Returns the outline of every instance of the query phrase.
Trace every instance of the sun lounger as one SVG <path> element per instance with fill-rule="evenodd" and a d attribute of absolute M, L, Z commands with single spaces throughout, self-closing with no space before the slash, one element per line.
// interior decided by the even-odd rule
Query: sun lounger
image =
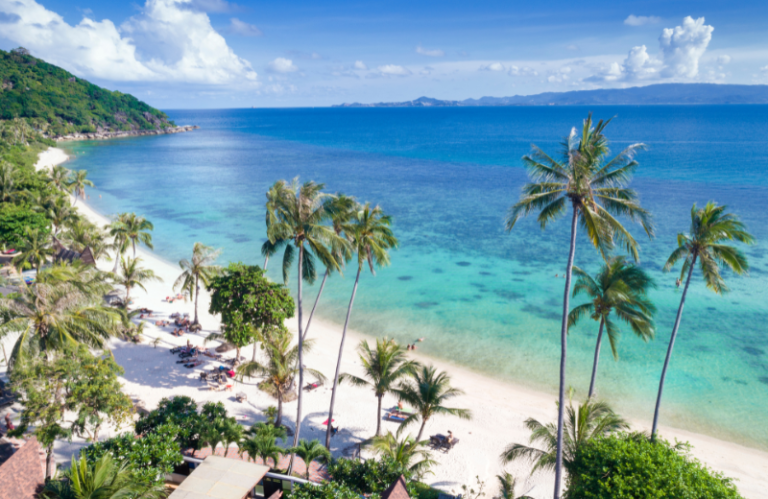
<path fill-rule="evenodd" d="M 407 416 L 393 412 L 387 412 L 384 417 L 385 420 L 394 422 L 403 423 L 407 418 Z"/>
<path fill-rule="evenodd" d="M 309 392 L 314 390 L 324 385 L 322 381 L 317 381 L 313 383 L 308 383 L 304 388 L 304 390 Z"/>
<path fill-rule="evenodd" d="M 196 360 L 188 364 L 185 364 L 186 369 L 187 368 L 191 368 L 196 367 L 202 364 L 202 361 L 198 360 Z"/>

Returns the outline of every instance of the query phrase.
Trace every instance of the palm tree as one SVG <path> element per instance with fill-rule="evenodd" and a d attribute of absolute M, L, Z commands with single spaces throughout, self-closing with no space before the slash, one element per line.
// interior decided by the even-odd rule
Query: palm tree
<path fill-rule="evenodd" d="M 619 431 L 629 429 L 629 424 L 619 416 L 604 402 L 588 399 L 575 409 L 571 401 L 568 406 L 563 445 L 563 460 L 567 470 L 570 466 L 579 448 L 591 440 Z M 531 473 L 539 469 L 555 469 L 557 462 L 558 436 L 558 428 L 556 424 L 550 423 L 545 425 L 530 417 L 525 422 L 526 427 L 531 431 L 530 444 L 537 444 L 536 448 L 520 444 L 510 444 L 501 454 L 501 463 L 508 463 L 517 459 L 526 459 L 534 463 Z"/>
<path fill-rule="evenodd" d="M 220 428 L 222 436 L 222 442 L 225 447 L 225 457 L 228 456 L 231 444 L 240 442 L 243 438 L 244 434 L 244 427 L 238 423 L 236 419 L 232 418 L 225 418 Z"/>
<path fill-rule="evenodd" d="M 82 252 L 88 247 L 97 261 L 106 255 L 108 247 L 106 240 L 106 234 L 102 229 L 86 220 L 80 219 L 71 225 L 61 236 L 62 242 L 77 252 Z"/>
<path fill-rule="evenodd" d="M 81 454 L 79 461 L 72 457 L 71 466 L 64 474 L 65 481 L 56 480 L 48 481 L 41 495 L 46 498 L 57 499 L 124 499 L 128 498 L 143 499 L 159 499 L 165 496 L 165 484 L 146 483 L 138 479 L 127 462 L 116 462 L 110 453 L 106 453 L 97 460 L 90 462 L 86 459 L 85 454 Z"/>
<path fill-rule="evenodd" d="M 5 320 L 0 327 L 0 339 L 11 333 L 19 333 L 10 358 L 12 364 L 20 357 L 43 354 L 79 344 L 101 349 L 106 339 L 117 334 L 120 329 L 119 315 L 102 304 L 102 297 L 108 288 L 105 282 L 98 277 L 95 270 L 80 269 L 75 276 L 68 276 L 48 270 L 41 272 L 34 286 L 21 286 L 16 297 L 0 299 L 0 308 L 6 315 Z"/>
<path fill-rule="evenodd" d="M 431 473 L 430 468 L 436 464 L 429 453 L 426 449 L 429 440 L 419 441 L 415 440 L 409 435 L 401 439 L 396 435 L 389 431 L 384 435 L 374 437 L 371 444 L 372 451 L 377 455 L 389 457 L 401 466 L 412 472 L 414 476 L 420 479 L 425 473 Z"/>
<path fill-rule="evenodd" d="M 450 378 L 446 372 L 437 372 L 435 366 L 422 366 L 417 370 L 413 372 L 412 378 L 400 384 L 399 388 L 394 391 L 400 401 L 405 402 L 415 409 L 415 413 L 403 421 L 402 428 L 421 418 L 421 425 L 415 441 L 421 441 L 424 428 L 428 420 L 435 415 L 452 415 L 469 421 L 472 416 L 471 411 L 467 409 L 451 408 L 444 405 L 449 400 L 463 394 L 462 390 L 452 387 L 450 383 Z"/>
<path fill-rule="evenodd" d="M 69 169 L 61 165 L 57 165 L 50 169 L 47 174 L 47 181 L 51 184 L 59 191 L 67 193 L 71 192 L 70 183 L 69 181 L 72 173 Z"/>
<path fill-rule="evenodd" d="M 114 216 L 109 224 L 105 226 L 105 228 L 112 239 L 112 247 L 115 251 L 115 255 L 114 257 L 115 263 L 112 272 L 117 273 L 121 257 L 127 249 L 129 244 L 129 231 L 126 222 L 129 215 L 128 213 L 123 213 Z"/>
<path fill-rule="evenodd" d="M 268 459 L 272 459 L 273 463 L 272 469 L 277 468 L 283 449 L 275 444 L 275 439 L 265 436 L 254 435 L 241 441 L 239 447 L 241 456 L 245 451 L 251 460 L 255 461 L 257 457 L 262 459 L 263 464 L 268 466 Z"/>
<path fill-rule="evenodd" d="M 222 427 L 225 423 L 226 417 L 213 417 L 208 419 L 200 433 L 199 444 L 200 448 L 210 446 L 211 448 L 211 455 L 215 455 L 217 446 L 225 441 L 225 436 L 222 430 Z"/>
<path fill-rule="evenodd" d="M 271 244 L 285 243 L 283 262 L 283 278 L 286 285 L 295 252 L 298 251 L 298 287 L 297 291 L 298 319 L 298 369 L 299 387 L 303 386 L 303 350 L 304 346 L 302 284 L 305 279 L 311 284 L 316 278 L 315 257 L 319 258 L 324 265 L 339 270 L 339 266 L 327 246 L 333 247 L 334 241 L 340 238 L 331 228 L 322 224 L 327 217 L 324 200 L 329 196 L 321 192 L 325 185 L 309 181 L 298 187 L 298 178 L 289 185 L 282 180 L 275 183 L 270 191 L 274 205 L 267 204 L 268 214 L 272 221 L 268 225 L 268 237 Z M 299 440 L 302 409 L 302 390 L 298 390 L 296 429 L 293 446 L 297 446 Z M 292 468 L 293 456 L 292 453 L 289 473 Z"/>
<path fill-rule="evenodd" d="M 121 274 L 116 277 L 116 283 L 125 288 L 126 292 L 125 302 L 129 304 L 130 298 L 130 290 L 137 287 L 146 291 L 144 284 L 150 281 L 158 281 L 162 282 L 162 279 L 158 276 L 150 269 L 146 269 L 140 266 L 141 258 L 129 258 L 121 258 Z"/>
<path fill-rule="evenodd" d="M 128 240 L 133 248 L 134 258 L 136 257 L 136 248 L 137 244 L 143 244 L 153 250 L 152 237 L 148 231 L 154 230 L 153 224 L 144 217 L 135 215 L 135 213 L 129 213 L 124 219 L 124 223 L 126 227 L 126 235 Z"/>
<path fill-rule="evenodd" d="M 44 207 L 39 207 L 38 209 L 43 212 L 50 221 L 54 228 L 53 234 L 54 240 L 63 227 L 72 225 L 81 219 L 78 212 L 67 201 L 64 197 L 58 197 L 51 203 Z"/>
<path fill-rule="evenodd" d="M 367 386 L 372 388 L 378 400 L 376 437 L 381 434 L 382 407 L 382 399 L 385 394 L 394 392 L 396 383 L 400 381 L 405 377 L 411 375 L 419 367 L 417 363 L 406 358 L 406 350 L 394 341 L 386 338 L 376 340 L 376 350 L 372 350 L 367 340 L 360 343 L 358 347 L 359 358 L 363 367 L 365 379 L 349 374 L 340 374 L 339 383 L 348 382 L 356 386 Z"/>
<path fill-rule="evenodd" d="M 345 262 L 349 261 L 352 255 L 350 245 L 342 235 L 344 230 L 344 226 L 350 222 L 360 207 L 353 197 L 339 193 L 327 200 L 325 209 L 329 216 L 333 229 L 340 239 L 334 239 L 332 242 L 331 252 L 339 266 L 343 266 Z M 317 296 L 311 311 L 304 332 L 304 338 L 307 335 L 317 306 L 322 295 L 327 279 L 332 271 L 332 267 L 327 267 L 320 285 Z"/>
<path fill-rule="evenodd" d="M 749 267 L 746 256 L 738 249 L 724 242 L 735 240 L 747 244 L 754 244 L 755 238 L 746 231 L 746 226 L 733 214 L 726 212 L 728 206 L 719 206 L 709 201 L 701 210 L 694 204 L 691 210 L 691 223 L 688 235 L 680 232 L 677 237 L 678 246 L 669 257 L 664 267 L 664 271 L 670 271 L 679 260 L 684 259 L 679 280 L 686 279 L 670 340 L 661 376 L 654 414 L 651 439 L 655 439 L 664 384 L 669 363 L 680 322 L 693 270 L 698 260 L 703 278 L 708 288 L 717 294 L 726 293 L 728 289 L 720 272 L 720 266 L 725 266 L 740 276 L 748 273 Z"/>
<path fill-rule="evenodd" d="M 85 191 L 85 187 L 95 187 L 92 181 L 87 179 L 87 170 L 80 170 L 78 171 L 73 171 L 69 185 L 74 197 L 73 205 L 75 204 L 79 196 L 85 199 L 86 194 Z"/>
<path fill-rule="evenodd" d="M 496 476 L 499 482 L 500 493 L 495 499 L 530 499 L 529 496 L 515 496 L 516 482 L 516 478 L 512 474 L 505 470 L 501 474 Z"/>
<path fill-rule="evenodd" d="M 575 307 L 569 314 L 568 325 L 569 329 L 586 315 L 599 322 L 599 326 L 588 398 L 593 396 L 602 338 L 604 327 L 607 332 L 614 359 L 618 361 L 618 340 L 620 331 L 611 318 L 612 311 L 620 319 L 628 324 L 636 336 L 647 342 L 654 337 L 655 330 L 653 320 L 655 307 L 646 296 L 649 288 L 655 287 L 653 280 L 639 267 L 626 261 L 625 257 L 615 257 L 605 263 L 595 279 L 575 265 L 573 270 L 578 278 L 573 291 L 573 298 L 583 292 L 593 301 Z"/>
<path fill-rule="evenodd" d="M 41 231 L 40 229 L 27 227 L 25 230 L 25 236 L 22 240 L 22 244 L 18 249 L 19 252 L 12 260 L 13 265 L 20 271 L 26 267 L 31 266 L 35 268 L 38 274 L 45 263 L 56 254 L 56 249 L 51 243 L 46 232 Z"/>
<path fill-rule="evenodd" d="M 367 262 L 372 275 L 375 275 L 374 265 L 381 267 L 389 264 L 389 257 L 388 250 L 397 247 L 398 242 L 391 229 L 391 218 L 383 213 L 383 210 L 378 206 L 372 207 L 367 203 L 360 208 L 350 222 L 343 227 L 344 232 L 351 241 L 353 250 L 357 253 L 358 268 L 344 324 L 332 389 L 328 420 L 332 421 L 336 394 L 344 345 L 348 326 L 361 272 Z M 329 424 L 326 431 L 326 447 L 330 448 L 332 425 Z"/>
<path fill-rule="evenodd" d="M 190 297 L 194 295 L 195 304 L 194 309 L 194 320 L 193 324 L 198 324 L 198 301 L 200 290 L 200 283 L 207 287 L 210 283 L 210 280 L 221 272 L 221 267 L 213 264 L 219 256 L 221 252 L 196 241 L 193 248 L 193 252 L 191 261 L 184 259 L 178 263 L 183 272 L 177 279 L 174 284 L 174 289 L 180 288 L 190 295 Z"/>
<path fill-rule="evenodd" d="M 270 423 L 258 422 L 247 430 L 246 429 L 246 434 L 253 436 L 258 436 L 269 437 L 276 441 L 282 439 L 286 438 L 287 434 L 286 428 L 282 426 L 276 426 Z"/>
<path fill-rule="evenodd" d="M 297 361 L 298 357 L 298 345 L 294 346 L 291 345 L 293 337 L 289 331 L 283 328 L 266 336 L 263 344 L 266 362 L 251 361 L 243 363 L 236 369 L 238 378 L 241 382 L 244 378 L 257 377 L 262 378 L 262 382 L 258 385 L 259 389 L 277 399 L 277 415 L 275 421 L 275 426 L 282 426 L 282 411 L 283 403 L 287 395 L 293 391 L 295 377 L 298 371 Z M 306 352 L 311 351 L 313 341 L 307 340 L 304 346 Z M 323 375 L 317 371 L 309 370 L 320 379 L 324 379 Z M 301 384 L 298 391 L 301 392 Z"/>
<path fill-rule="evenodd" d="M 285 181 L 281 182 L 277 182 L 268 190 L 266 195 L 267 199 L 265 218 L 265 223 L 267 230 L 267 234 L 273 233 L 262 245 L 261 252 L 265 259 L 263 269 L 266 273 L 270 257 L 277 253 L 280 248 L 285 246 L 287 238 L 291 237 L 287 234 L 274 234 L 273 224 L 276 227 L 279 223 L 277 213 L 281 198 L 285 189 Z"/>
<path fill-rule="evenodd" d="M 306 466 L 305 479 L 309 480 L 310 474 L 310 466 L 313 461 L 323 462 L 325 463 L 329 462 L 332 458 L 330 451 L 323 446 L 320 441 L 315 439 L 311 441 L 303 440 L 299 441 L 299 445 L 291 448 L 290 451 L 301 458 L 304 462 Z"/>
<path fill-rule="evenodd" d="M 17 188 L 18 172 L 16 168 L 13 164 L 3 161 L 0 164 L 0 202 L 9 202 L 17 198 L 19 193 Z"/>
<path fill-rule="evenodd" d="M 644 146 L 640 144 L 631 145 L 610 161 L 605 161 L 609 152 L 607 140 L 603 134 L 608 122 L 599 121 L 593 128 L 591 113 L 584 123 L 580 137 L 573 128 L 564 145 L 563 161 L 557 161 L 534 145 L 532 154 L 523 158 L 532 181 L 523 187 L 520 200 L 511 207 L 506 217 L 506 230 L 511 231 L 519 219 L 539 210 L 538 220 L 543 230 L 551 222 L 565 214 L 570 203 L 572 210 L 569 253 L 567 264 L 560 337 L 561 345 L 557 464 L 555 468 L 555 499 L 560 497 L 562 466 L 562 439 L 566 381 L 565 376 L 567 357 L 567 327 L 572 270 L 576 243 L 577 222 L 584 227 L 591 242 L 605 258 L 616 242 L 623 244 L 637 261 L 638 246 L 635 240 L 613 215 L 624 215 L 641 223 L 650 238 L 653 232 L 650 214 L 640 207 L 635 191 L 625 188 L 638 164 L 633 158 L 636 152 Z"/>

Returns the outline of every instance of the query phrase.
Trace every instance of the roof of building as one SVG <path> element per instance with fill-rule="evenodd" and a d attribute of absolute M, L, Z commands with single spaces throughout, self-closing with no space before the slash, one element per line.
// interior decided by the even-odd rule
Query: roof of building
<path fill-rule="evenodd" d="M 17 451 L 0 466 L 0 499 L 34 499 L 43 487 L 45 478 L 40 458 L 40 447 L 36 439 L 32 437 Z"/>
<path fill-rule="evenodd" d="M 269 470 L 268 466 L 263 466 L 238 460 L 229 459 L 217 456 L 209 456 L 189 475 L 169 497 L 175 499 L 243 499 L 263 478 Z"/>
<path fill-rule="evenodd" d="M 57 246 L 58 250 L 54 258 L 57 261 L 61 261 L 72 262 L 79 259 L 86 265 L 95 265 L 95 261 L 91 249 L 86 246 L 82 253 L 65 247 L 59 243 Z"/>
<path fill-rule="evenodd" d="M 381 499 L 410 499 L 407 490 L 405 479 L 402 474 L 397 480 L 390 485 L 381 495 Z"/>

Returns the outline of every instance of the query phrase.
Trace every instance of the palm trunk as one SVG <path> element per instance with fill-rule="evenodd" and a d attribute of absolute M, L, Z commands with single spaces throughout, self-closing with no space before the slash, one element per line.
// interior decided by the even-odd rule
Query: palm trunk
<path fill-rule="evenodd" d="M 265 260 L 263 268 L 264 272 L 268 271 L 267 270 L 267 266 L 269 261 L 269 256 L 268 254 L 265 258 Z"/>
<path fill-rule="evenodd" d="M 282 420 L 283 404 L 282 394 L 281 393 L 278 397 L 277 413 L 275 423 L 275 427 L 278 428 L 283 425 L 282 424 Z"/>
<path fill-rule="evenodd" d="M 198 303 L 200 287 L 199 284 L 199 277 L 200 276 L 196 275 L 195 280 L 195 284 L 196 290 L 195 294 L 194 315 L 194 320 L 193 324 L 197 324 L 199 323 L 198 318 Z"/>
<path fill-rule="evenodd" d="M 590 400 L 593 395 L 597 369 L 598 367 L 602 336 L 605 322 L 605 318 L 601 316 L 601 318 L 594 357 L 593 366 L 589 391 L 588 397 Z"/>
<path fill-rule="evenodd" d="M 306 325 L 304 332 L 304 339 L 306 339 L 312 319 L 320 298 L 323 292 L 326 281 L 329 274 L 329 270 L 327 267 L 325 273 L 315 301 Z"/>
<path fill-rule="evenodd" d="M 565 395 L 567 352 L 568 317 L 569 307 L 570 288 L 572 275 L 572 270 L 575 252 L 578 214 L 578 208 L 574 204 L 571 231 L 570 248 L 566 271 L 566 280 L 564 294 L 563 313 L 561 329 L 561 355 L 560 366 L 558 419 L 556 459 L 555 476 L 554 499 L 559 499 L 562 480 L 563 448 L 563 424 L 565 404 Z"/>
<path fill-rule="evenodd" d="M 658 423 L 660 405 L 667 371 L 676 337 L 679 327 L 686 297 L 695 263 L 697 258 L 697 254 L 694 254 L 686 281 L 670 340 L 661 376 L 656 404 L 654 413 L 654 417 L 651 434 L 651 441 L 655 441 L 655 437 L 657 429 Z"/>
<path fill-rule="evenodd" d="M 136 245 L 135 240 L 132 239 L 132 244 L 134 259 L 136 258 Z"/>
<path fill-rule="evenodd" d="M 381 416 L 382 408 L 382 401 L 383 395 L 378 395 L 377 398 L 378 398 L 377 425 L 376 432 L 376 436 L 380 436 L 381 430 L 381 426 L 382 414 Z"/>
<path fill-rule="evenodd" d="M 303 384 L 303 330 L 302 326 L 303 322 L 302 306 L 303 258 L 303 245 L 299 245 L 298 272 L 298 295 L 297 299 L 298 303 L 298 359 L 299 377 L 297 407 L 296 426 L 293 443 L 293 447 L 297 446 L 299 441 L 301 420 Z M 287 472 L 290 477 L 295 457 L 295 453 L 292 452 Z"/>
<path fill-rule="evenodd" d="M 119 249 L 116 249 L 115 257 L 115 263 L 112 272 L 114 274 L 118 273 L 117 272 L 121 254 Z"/>
<path fill-rule="evenodd" d="M 420 443 L 422 436 L 423 432 L 425 428 L 428 418 L 422 420 L 422 424 L 421 425 L 415 441 Z"/>
<path fill-rule="evenodd" d="M 255 339 L 254 340 L 253 349 L 252 362 L 255 362 L 256 353 L 257 349 L 257 343 Z"/>
<path fill-rule="evenodd" d="M 48 479 L 53 477 L 55 463 L 54 458 L 54 443 L 49 444 L 46 450 L 47 451 L 46 462 L 46 469 L 45 478 Z"/>
<path fill-rule="evenodd" d="M 357 289 L 362 266 L 359 264 L 357 274 L 348 308 L 339 349 L 339 353 L 332 390 L 328 419 L 328 423 L 326 433 L 326 440 L 325 444 L 326 448 L 330 450 L 330 443 L 332 430 L 333 416 L 333 412 L 340 371 L 340 367 L 345 340 L 346 333 Z"/>

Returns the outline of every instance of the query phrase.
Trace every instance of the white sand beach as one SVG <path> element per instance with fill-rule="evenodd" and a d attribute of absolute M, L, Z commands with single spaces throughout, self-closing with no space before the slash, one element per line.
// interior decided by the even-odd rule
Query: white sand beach
<path fill-rule="evenodd" d="M 529 417 L 548 422 L 555 419 L 555 394 L 538 392 L 487 377 L 447 362 L 427 357 L 416 352 L 411 355 L 421 362 L 434 364 L 450 373 L 454 385 L 467 393 L 454 401 L 454 406 L 472 409 L 474 417 L 470 422 L 449 417 L 436 417 L 427 424 L 425 436 L 450 430 L 461 442 L 448 453 L 435 453 L 434 475 L 427 475 L 425 482 L 447 491 L 459 492 L 462 484 L 474 485 L 476 475 L 487 482 L 488 497 L 496 491 L 496 475 L 502 472 L 499 455 L 508 443 L 528 441 L 529 434 L 522 423 Z M 230 412 L 248 424 L 264 419 L 261 411 L 276 402 L 256 389 L 256 380 L 244 384 L 236 383 L 232 392 L 212 392 L 199 379 L 199 369 L 187 369 L 175 363 L 177 358 L 168 352 L 169 347 L 190 341 L 201 346 L 206 335 L 219 329 L 218 319 L 207 314 L 208 296 L 200 296 L 200 319 L 204 329 L 200 334 L 187 334 L 180 338 L 173 337 L 169 331 L 155 326 L 153 321 L 167 318 L 174 312 L 193 313 L 192 303 L 178 301 L 172 304 L 165 301 L 166 296 L 174 294 L 171 287 L 181 270 L 141 247 L 139 254 L 145 266 L 152 269 L 164 282 L 147 284 L 147 292 L 138 289 L 132 292 L 135 307 L 153 309 L 143 344 L 138 345 L 115 340 L 110 345 L 117 360 L 125 369 L 123 380 L 126 393 L 144 402 L 148 409 L 154 408 L 163 396 L 187 395 L 199 402 L 222 400 Z M 765 498 L 768 487 L 768 453 L 702 435 L 663 426 L 660 432 L 665 439 L 689 441 L 693 446 L 692 454 L 711 467 L 735 479 L 742 494 L 751 499 Z M 332 441 L 334 453 L 340 456 L 341 450 L 371 436 L 376 428 L 376 399 L 370 390 L 343 385 L 338 394 L 334 417 L 341 430 Z M 316 341 L 314 350 L 306 357 L 305 365 L 319 370 L 329 377 L 333 375 L 342 327 L 315 318 L 308 336 Z M 306 396 L 301 437 L 323 439 L 330 394 L 330 382 Z M 529 466 L 521 462 L 505 467 L 518 478 L 518 494 L 527 494 L 538 499 L 552 496 L 553 476 L 551 472 L 538 472 L 529 477 Z M 342 371 L 359 374 L 360 368 L 355 349 L 364 336 L 351 331 L 346 343 Z M 40 155 L 39 168 L 63 162 L 68 158 L 61 149 L 51 148 Z M 75 442 L 57 447 L 58 462 L 67 461 L 72 452 L 84 444 Z M 77 203 L 81 212 L 95 223 L 104 224 L 108 220 L 83 203 Z M 623 414 L 637 430 L 650 430 L 650 421 L 636 420 L 629 414 Z M 295 417 L 296 402 L 285 404 L 285 418 L 291 425 Z M 235 393 L 244 391 L 249 399 L 244 403 L 235 402 Z M 383 422 L 383 430 L 397 430 L 397 423 Z M 384 407 L 393 407 L 397 403 L 393 397 L 386 397 Z M 110 262 L 99 262 L 103 270 L 111 269 Z M 251 357 L 251 348 L 247 347 L 242 355 Z M 293 320 L 287 324 L 295 331 L 297 322 Z M 315 296 L 307 296 L 304 303 L 311 303 Z M 159 337 L 159 344 L 155 347 L 150 342 Z M 206 368 L 211 369 L 218 363 L 210 362 Z M 411 429 L 415 433 L 419 429 L 415 424 Z"/>

